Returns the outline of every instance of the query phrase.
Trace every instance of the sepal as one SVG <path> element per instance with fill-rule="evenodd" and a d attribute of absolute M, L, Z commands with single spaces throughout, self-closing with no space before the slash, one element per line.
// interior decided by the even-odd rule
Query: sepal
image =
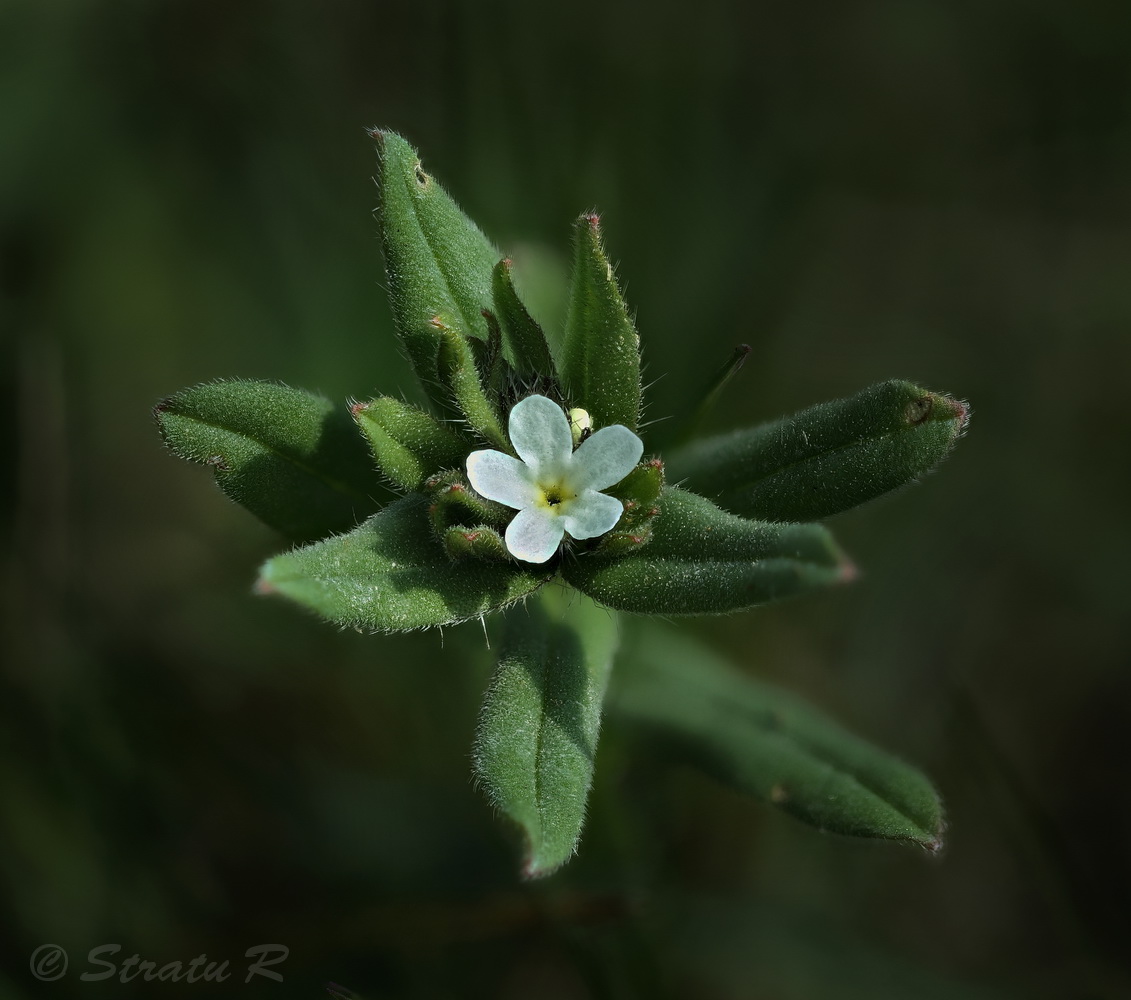
<path fill-rule="evenodd" d="M 655 518 L 660 514 L 659 501 L 665 478 L 663 462 L 657 458 L 652 458 L 640 463 L 624 480 L 605 491 L 621 500 L 624 506 L 624 513 L 612 531 L 602 537 L 597 548 L 598 554 L 612 556 L 624 555 L 636 551 L 651 540 Z"/>
<path fill-rule="evenodd" d="M 471 528 L 460 526 L 452 526 L 443 533 L 443 542 L 445 550 L 452 560 L 476 559 L 497 563 L 513 563 L 514 559 L 507 549 L 503 536 L 487 525 L 478 525 Z"/>
<path fill-rule="evenodd" d="M 424 491 L 429 500 L 428 512 L 437 537 L 443 537 L 451 526 L 474 527 L 480 525 L 488 525 L 500 531 L 504 529 L 514 515 L 514 510 L 501 504 L 483 497 L 470 486 L 463 472 L 456 470 L 447 470 L 430 478 L 425 484 Z"/>
<path fill-rule="evenodd" d="M 420 488 L 425 479 L 442 469 L 459 467 L 473 446 L 462 434 L 418 408 L 391 397 L 381 396 L 366 402 L 355 403 L 350 409 L 354 419 L 368 441 L 379 470 L 400 489 L 411 492 Z"/>

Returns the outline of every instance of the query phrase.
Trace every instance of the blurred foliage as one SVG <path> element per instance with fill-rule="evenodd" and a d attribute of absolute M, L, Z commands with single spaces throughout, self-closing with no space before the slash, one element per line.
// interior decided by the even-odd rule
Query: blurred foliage
<path fill-rule="evenodd" d="M 1111 997 L 1127 994 L 1129 639 L 1125 375 L 1131 368 L 1131 7 L 1092 0 L 856 0 L 841 4 L 591 2 L 539 9 L 523 4 L 105 0 L 9 1 L 0 8 L 0 405 L 15 474 L 0 499 L 3 526 L 3 754 L 0 760 L 4 996 L 102 996 L 76 979 L 89 949 L 108 941 L 152 959 L 233 958 L 262 941 L 289 945 L 284 984 L 260 981 L 264 996 L 320 996 L 329 980 L 366 997 Z M 410 389 L 408 367 L 395 350 L 373 221 L 371 125 L 400 130 L 496 243 L 517 260 L 565 267 L 570 220 L 596 205 L 641 333 L 650 380 L 650 445 L 740 341 L 754 348 L 708 430 L 770 418 L 896 376 L 972 400 L 972 435 L 926 486 L 838 521 L 838 537 L 865 572 L 853 588 L 688 629 L 702 633 L 755 674 L 804 694 L 862 735 L 926 768 L 950 805 L 950 848 L 941 860 L 829 838 L 661 761 L 609 720 L 581 857 L 544 885 L 518 883 L 506 844 L 470 783 L 468 752 L 488 663 L 478 626 L 392 639 L 341 633 L 248 593 L 255 566 L 279 543 L 216 491 L 208 475 L 163 455 L 148 409 L 171 390 L 219 376 L 279 379 L 339 399 Z M 32 948 L 50 940 L 72 951 L 72 972 L 48 991 L 27 970 Z"/>

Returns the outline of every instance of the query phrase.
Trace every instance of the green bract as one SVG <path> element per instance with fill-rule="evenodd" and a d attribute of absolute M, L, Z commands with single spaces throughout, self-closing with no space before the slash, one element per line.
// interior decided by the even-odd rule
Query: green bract
<path fill-rule="evenodd" d="M 161 434 L 175 454 L 212 467 L 224 492 L 299 546 L 264 563 L 257 590 L 285 597 L 338 625 L 380 632 L 448 626 L 525 602 L 509 613 L 474 744 L 474 774 L 493 804 L 523 831 L 527 877 L 550 874 L 574 853 L 585 813 L 606 689 L 611 676 L 615 710 L 705 770 L 825 830 L 939 846 L 942 826 L 938 797 L 920 773 L 857 739 L 794 698 L 728 670 L 708 652 L 653 622 L 637 621 L 622 635 L 616 612 L 667 618 L 730 613 L 853 579 L 854 569 L 820 520 L 916 481 L 947 453 L 968 423 L 965 404 L 896 380 L 758 427 L 685 443 L 666 458 L 642 452 L 640 340 L 603 247 L 597 215 L 582 215 L 574 226 L 574 260 L 558 358 L 512 282 L 511 264 L 423 168 L 415 150 L 395 133 L 373 131 L 378 150 L 379 224 L 395 328 L 427 399 L 426 410 L 385 395 L 349 406 L 268 382 L 216 382 L 180 392 L 156 407 Z M 703 401 L 690 403 L 683 438 L 690 437 L 707 407 L 738 372 L 749 349 L 744 344 L 716 375 Z"/>

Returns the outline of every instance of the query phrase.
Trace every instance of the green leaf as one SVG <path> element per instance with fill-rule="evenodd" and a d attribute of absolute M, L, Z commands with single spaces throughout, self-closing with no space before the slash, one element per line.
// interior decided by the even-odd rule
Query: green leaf
<path fill-rule="evenodd" d="M 536 590 L 549 577 L 513 562 L 508 565 L 469 560 L 453 564 L 429 524 L 427 499 L 419 494 L 411 494 L 390 505 L 351 532 L 273 558 L 263 566 L 257 589 L 262 593 L 282 595 L 341 625 L 362 629 L 398 631 L 457 623 L 512 604 Z"/>
<path fill-rule="evenodd" d="M 514 287 L 511 271 L 512 262 L 508 259 L 503 259 L 493 269 L 493 290 L 494 306 L 502 332 L 504 353 L 519 374 L 525 377 L 540 375 L 553 378 L 555 370 L 546 339 L 541 327 L 532 317 L 520 299 Z"/>
<path fill-rule="evenodd" d="M 724 434 L 692 444 L 667 457 L 668 474 L 699 493 L 714 497 L 723 508 L 744 516 L 783 521 L 816 520 L 840 513 L 915 481 L 946 455 L 968 423 L 968 407 L 944 395 L 931 393 L 905 381 L 893 380 L 872 386 L 849 398 L 820 404 L 768 424 Z"/>
<path fill-rule="evenodd" d="M 560 370 L 563 385 L 572 405 L 588 409 L 596 428 L 620 423 L 635 432 L 638 426 L 641 401 L 639 338 L 621 295 L 612 268 L 603 251 L 598 215 L 582 215 L 575 224 L 575 253 Z"/>
<path fill-rule="evenodd" d="M 270 526 L 295 541 L 313 540 L 332 532 L 347 530 L 374 511 L 391 495 L 383 487 L 346 408 L 309 393 L 273 383 L 254 381 L 221 381 L 184 390 L 160 403 L 154 411 L 164 441 L 177 456 L 212 467 L 221 490 Z"/>
<path fill-rule="evenodd" d="M 568 860 L 577 847 L 591 781 L 604 694 L 617 643 L 616 616 L 578 595 L 550 588 L 536 600 L 508 615 L 499 662 L 487 692 L 474 745 L 474 772 L 495 807 L 519 825 L 525 837 L 524 876 L 531 878 L 548 875 Z"/>
<path fill-rule="evenodd" d="M 671 629 L 650 624 L 637 630 L 618 663 L 609 708 L 654 730 L 666 744 L 677 746 L 688 759 L 720 780 L 770 803 L 821 829 L 847 835 L 910 841 L 934 852 L 941 848 L 944 823 L 939 797 L 929 781 L 919 771 L 850 734 L 834 722 L 793 695 L 740 674 L 705 646 Z"/>
<path fill-rule="evenodd" d="M 462 336 L 486 339 L 488 330 L 481 311 L 492 307 L 492 270 L 502 255 L 433 178 L 424 172 L 416 151 L 405 139 L 389 131 L 374 130 L 371 134 L 377 145 L 380 200 L 377 214 L 386 264 L 391 304 L 396 328 L 416 373 L 428 393 L 434 393 L 441 333 L 431 322 L 439 314 Z"/>
<path fill-rule="evenodd" d="M 436 317 L 433 322 L 441 337 L 438 358 L 438 375 L 439 381 L 473 430 L 490 443 L 506 451 L 510 451 L 510 443 L 503 429 L 496 407 L 486 394 L 470 343 L 453 328 L 445 318 Z"/>
<path fill-rule="evenodd" d="M 351 411 L 355 420 L 369 442 L 379 469 L 403 491 L 419 490 L 425 479 L 443 469 L 461 467 L 473 446 L 465 437 L 422 410 L 394 398 L 382 396 L 353 406 Z"/>
<path fill-rule="evenodd" d="M 582 553 L 563 563 L 563 577 L 578 589 L 611 608 L 628 612 L 671 616 L 729 613 L 849 579 L 854 572 L 825 527 L 815 524 L 794 525 L 750 521 L 722 511 L 706 499 L 674 487 L 662 489 L 650 541 L 633 552 L 618 557 L 603 555 L 600 550 Z"/>

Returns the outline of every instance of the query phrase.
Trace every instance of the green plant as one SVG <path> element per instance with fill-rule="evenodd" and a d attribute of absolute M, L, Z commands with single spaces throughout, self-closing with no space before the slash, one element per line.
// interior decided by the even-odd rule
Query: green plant
<path fill-rule="evenodd" d="M 339 625 L 384 632 L 451 625 L 524 604 L 506 617 L 497 667 L 486 694 L 474 750 L 474 770 L 488 798 L 525 833 L 525 875 L 547 875 L 572 856 L 582 826 L 603 709 L 607 701 L 623 718 L 656 730 L 709 772 L 828 831 L 940 846 L 943 823 L 938 796 L 921 773 L 850 735 L 796 698 L 740 675 L 694 641 L 656 622 L 619 620 L 619 613 L 663 617 L 727 614 L 852 579 L 855 571 L 820 520 L 913 482 L 945 456 L 968 422 L 964 403 L 894 380 L 759 427 L 685 443 L 663 458 L 643 454 L 639 339 L 603 250 L 598 216 L 585 214 L 575 222 L 573 267 L 563 341 L 554 350 L 515 290 L 509 262 L 424 170 L 412 146 L 394 133 L 374 131 L 379 154 L 380 226 L 396 330 L 428 400 L 426 409 L 387 396 L 341 408 L 303 391 L 263 382 L 217 382 L 184 390 L 155 410 L 164 440 L 177 455 L 211 466 L 223 491 L 300 546 L 265 563 L 257 589 L 292 600 Z M 718 377 L 720 388 L 742 362 L 741 349 Z"/>

